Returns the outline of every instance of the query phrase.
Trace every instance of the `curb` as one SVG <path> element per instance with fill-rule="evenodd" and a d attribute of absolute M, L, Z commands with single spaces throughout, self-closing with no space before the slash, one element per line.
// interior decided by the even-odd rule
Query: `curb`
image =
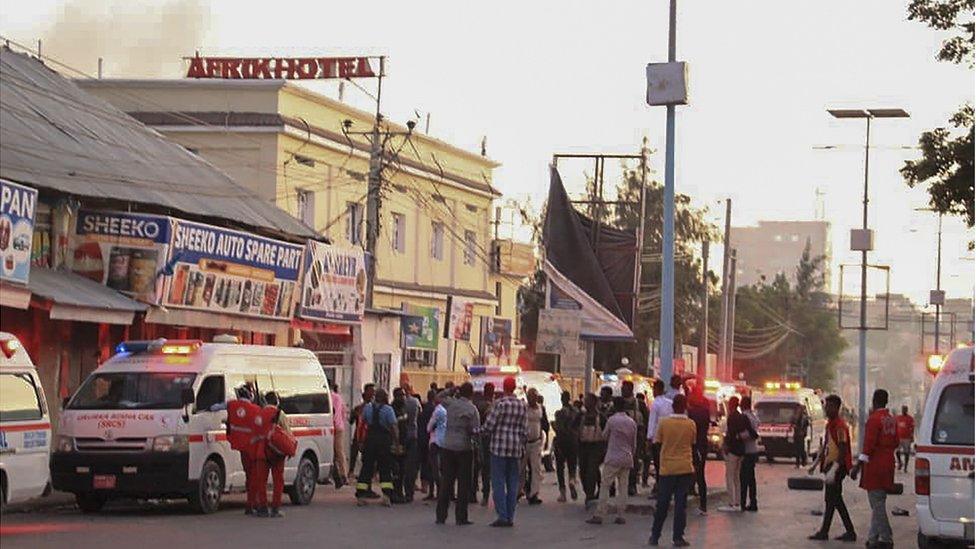
<path fill-rule="evenodd" d="M 4 510 L 4 514 L 15 513 L 30 513 L 64 507 L 76 507 L 74 495 L 70 493 L 62 492 L 53 492 L 51 495 L 35 498 L 21 502 L 7 504 Z"/>

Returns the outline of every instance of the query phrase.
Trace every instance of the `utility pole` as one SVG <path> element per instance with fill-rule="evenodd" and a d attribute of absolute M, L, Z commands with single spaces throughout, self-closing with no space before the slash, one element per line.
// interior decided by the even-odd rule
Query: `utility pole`
<path fill-rule="evenodd" d="M 943 214 L 939 211 L 938 224 L 937 251 L 936 295 L 939 297 L 936 302 L 935 323 L 935 354 L 940 354 L 940 322 L 941 308 L 944 302 L 944 297 L 941 291 L 941 266 L 942 228 Z"/>
<path fill-rule="evenodd" d="M 697 377 L 703 380 L 706 376 L 708 341 L 708 323 L 709 301 L 708 272 L 709 246 L 709 242 L 707 239 L 702 242 L 702 260 L 703 264 L 702 273 L 702 284 L 703 288 L 702 303 L 702 314 L 700 331 L 699 346 L 697 358 Z"/>
<path fill-rule="evenodd" d="M 675 236 L 674 232 L 675 202 L 674 176 L 675 170 L 675 144 L 676 106 L 669 103 L 666 107 L 666 146 L 665 183 L 663 191 L 662 272 L 662 289 L 660 319 L 661 359 L 661 377 L 667 384 L 673 372 L 674 344 L 674 270 Z M 668 46 L 668 63 L 676 62 L 676 0 L 670 0 Z"/>
<path fill-rule="evenodd" d="M 367 233 L 366 237 L 367 269 L 367 286 L 365 307 L 373 308 L 373 299 L 377 260 L 376 249 L 379 233 L 379 218 L 381 205 L 382 165 L 383 145 L 380 140 L 380 125 L 382 121 L 381 104 L 382 81 L 384 74 L 385 57 L 380 57 L 380 68 L 377 83 L 376 110 L 374 124 L 372 131 L 367 192 Z"/>
<path fill-rule="evenodd" d="M 731 249 L 730 268 L 729 307 L 729 319 L 727 337 L 728 344 L 727 353 L 726 379 L 734 381 L 733 363 L 734 359 L 734 333 L 736 301 L 736 275 L 737 253 L 735 248 Z"/>
<path fill-rule="evenodd" d="M 726 205 L 725 226 L 723 250 L 722 290 L 721 315 L 721 323 L 717 372 L 719 378 L 725 381 L 729 380 L 726 374 L 727 356 L 727 338 L 729 322 L 729 274 L 731 245 L 730 241 L 731 223 L 731 199 L 726 199 Z"/>

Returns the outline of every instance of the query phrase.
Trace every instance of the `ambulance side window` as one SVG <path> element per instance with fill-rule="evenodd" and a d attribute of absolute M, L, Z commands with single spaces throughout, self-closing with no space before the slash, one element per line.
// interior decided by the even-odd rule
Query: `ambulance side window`
<path fill-rule="evenodd" d="M 0 422 L 13 421 L 35 420 L 43 418 L 43 413 L 37 389 L 32 378 L 29 374 L 0 374 Z"/>
<path fill-rule="evenodd" d="M 197 411 L 206 411 L 215 404 L 224 402 L 225 398 L 225 384 L 223 376 L 220 375 L 216 376 L 209 376 L 204 379 L 197 394 L 196 405 Z"/>

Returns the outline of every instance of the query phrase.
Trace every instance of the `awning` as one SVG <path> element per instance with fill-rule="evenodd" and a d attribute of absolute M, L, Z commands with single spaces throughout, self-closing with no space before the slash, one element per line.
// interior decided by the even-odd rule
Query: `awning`
<path fill-rule="evenodd" d="M 274 320 L 222 313 L 159 307 L 151 307 L 146 314 L 144 322 L 177 326 L 196 327 L 234 331 L 246 331 L 274 335 L 279 341 L 287 341 L 290 324 L 288 320 Z"/>
<path fill-rule="evenodd" d="M 73 320 L 87 322 L 128 325 L 132 323 L 136 312 L 141 312 L 147 309 L 146 305 L 133 300 L 97 282 L 70 272 L 34 267 L 31 271 L 28 287 L 33 296 L 48 301 L 50 306 L 50 318 L 57 320 Z"/>
<path fill-rule="evenodd" d="M 18 284 L 13 284 L 0 282 L 0 306 L 5 306 L 20 309 L 28 309 L 31 295 L 29 288 Z"/>

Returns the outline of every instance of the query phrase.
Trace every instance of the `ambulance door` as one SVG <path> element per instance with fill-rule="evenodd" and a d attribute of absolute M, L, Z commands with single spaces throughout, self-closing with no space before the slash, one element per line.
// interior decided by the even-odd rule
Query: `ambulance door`
<path fill-rule="evenodd" d="M 227 388 L 224 373 L 208 373 L 201 376 L 198 387 L 192 415 L 188 427 L 190 435 L 190 449 L 189 474 L 191 479 L 197 479 L 208 457 L 217 454 L 224 463 L 228 478 L 233 470 L 240 468 L 239 459 L 232 459 L 226 437 L 226 410 Z M 225 484 L 229 483 L 227 478 Z"/>
<path fill-rule="evenodd" d="M 36 376 L 29 372 L 15 372 L 0 372 L 0 468 L 4 471 L 7 481 L 5 498 L 9 502 L 40 496 L 44 491 L 49 479 L 49 458 L 51 429 L 40 384 Z"/>

